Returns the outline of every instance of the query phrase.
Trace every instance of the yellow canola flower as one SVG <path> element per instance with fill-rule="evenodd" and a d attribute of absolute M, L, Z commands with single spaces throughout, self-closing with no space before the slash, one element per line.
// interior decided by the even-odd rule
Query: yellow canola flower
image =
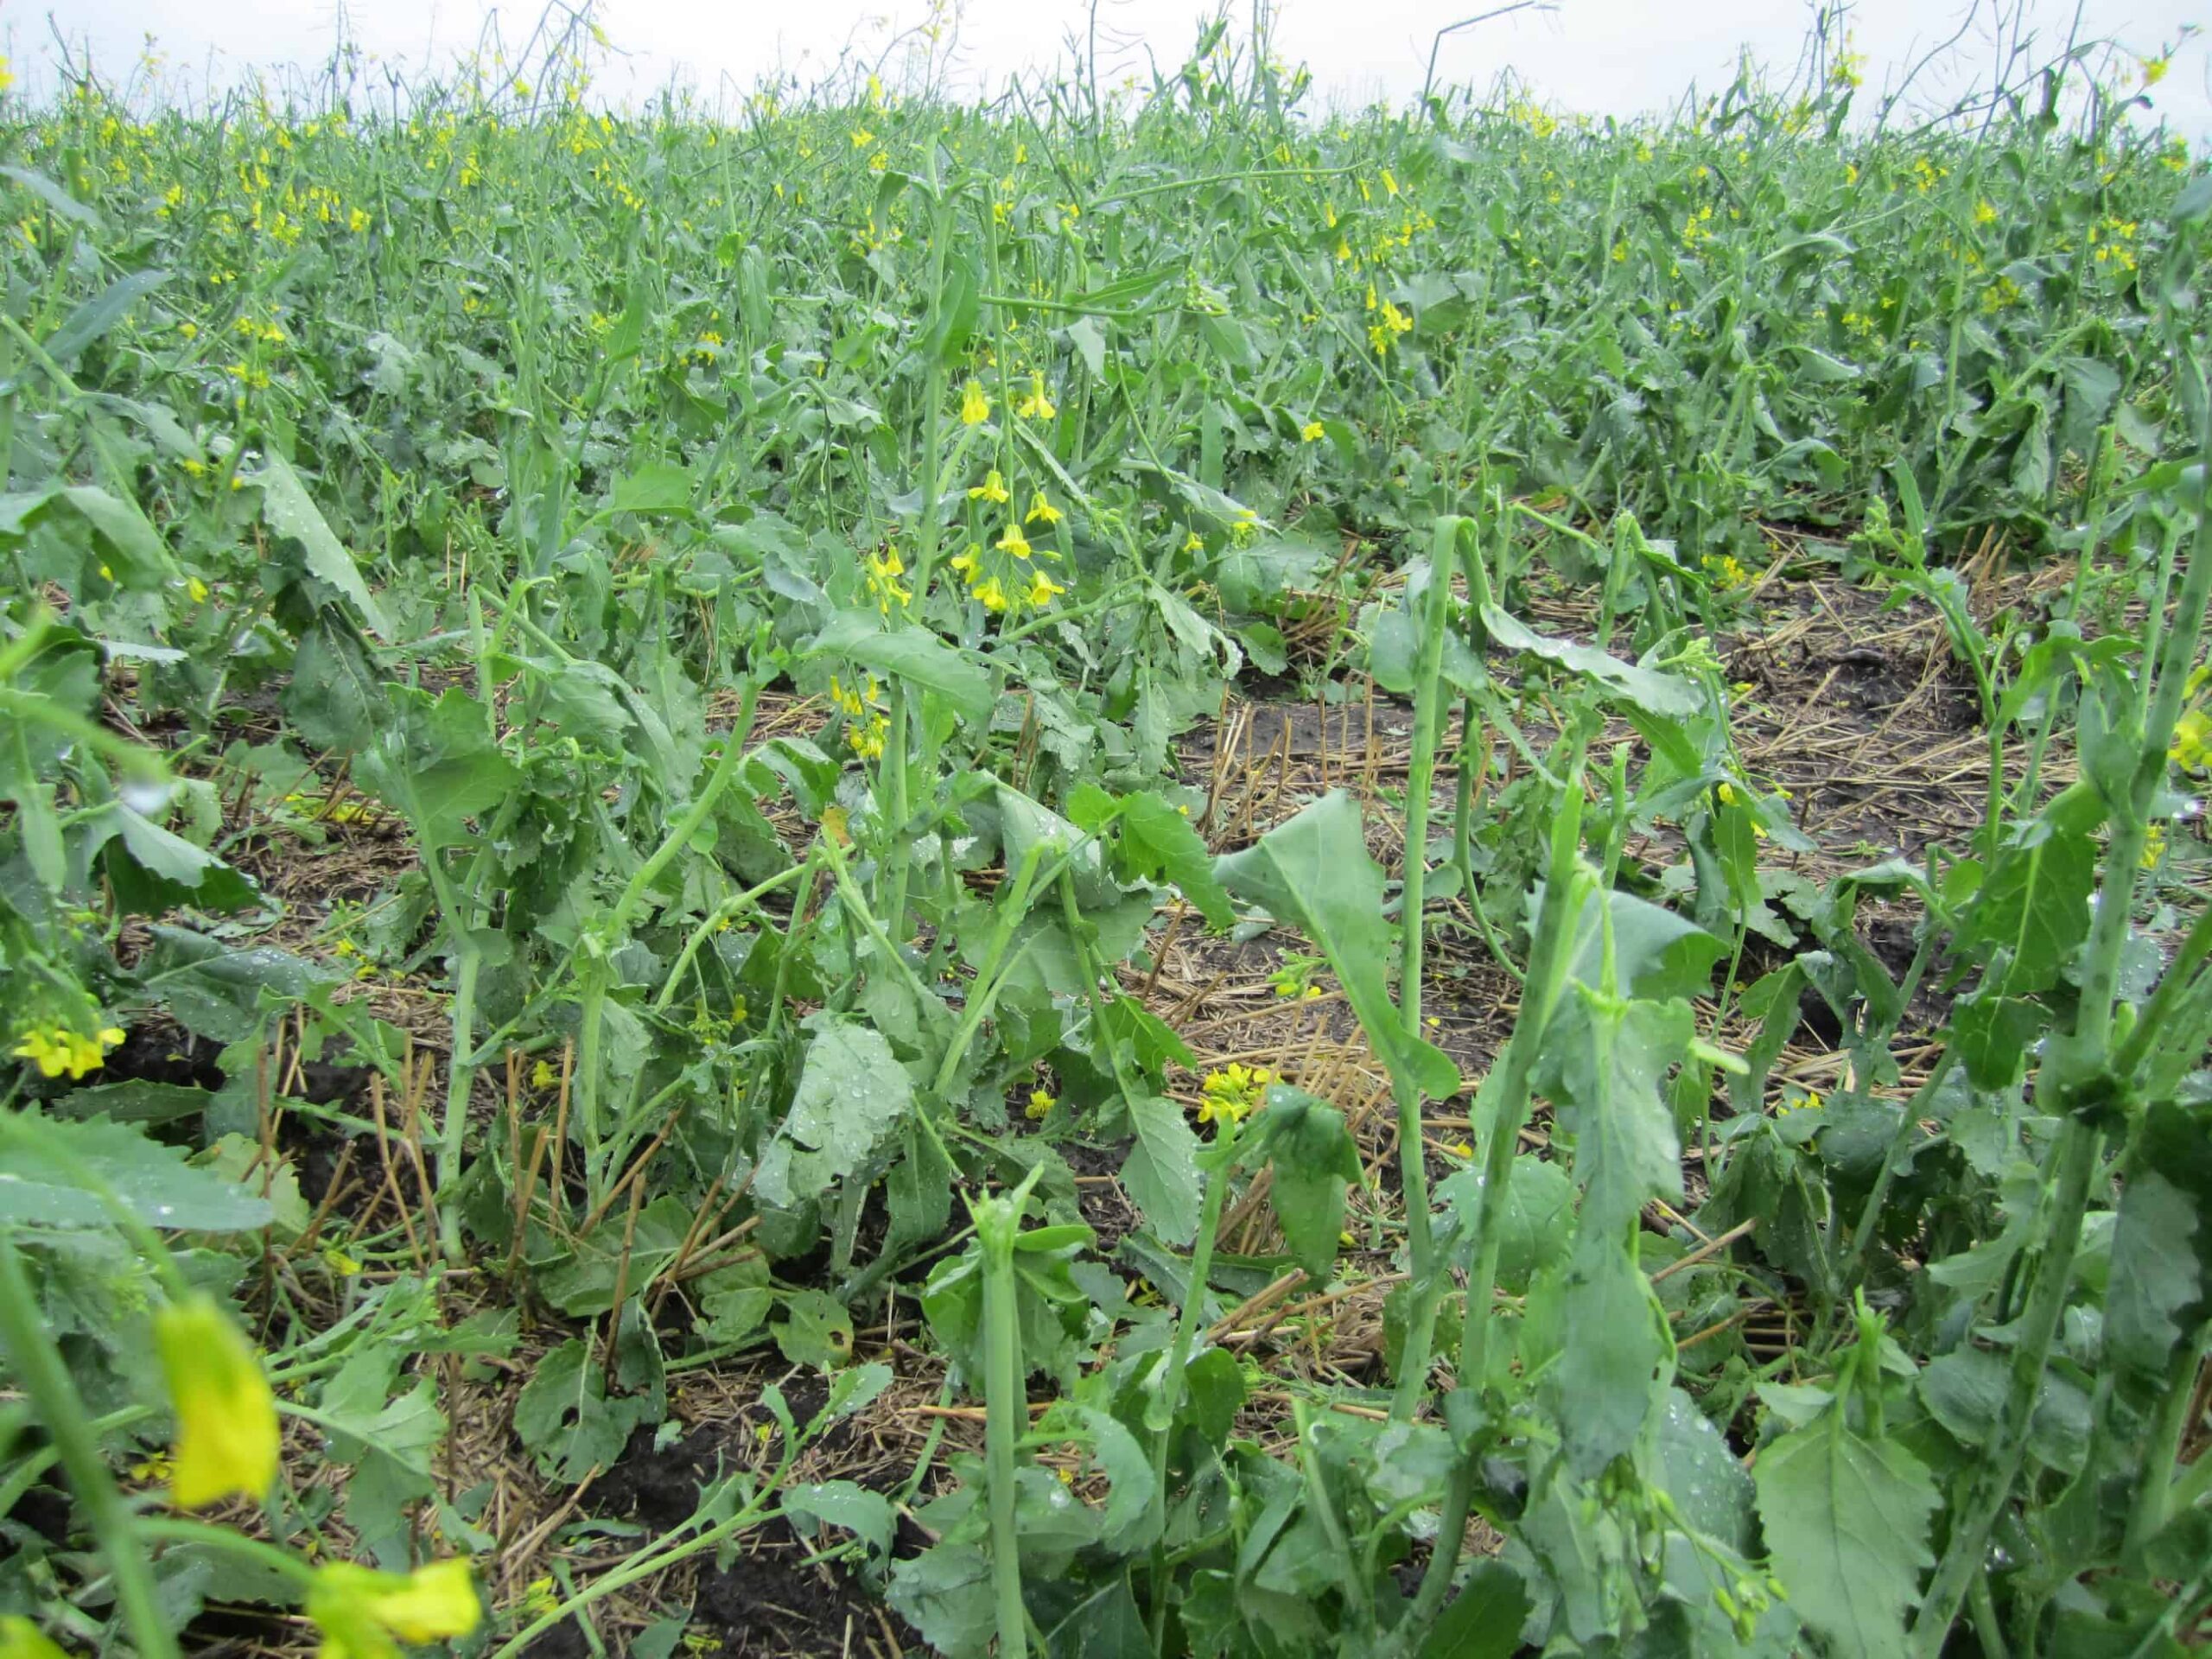
<path fill-rule="evenodd" d="M 2177 722 L 2169 752 L 2172 760 L 2188 772 L 2201 773 L 2212 767 L 2212 718 L 2201 709 L 2190 709 L 2183 713 Z"/>
<path fill-rule="evenodd" d="M 1059 523 L 1064 516 L 1061 511 L 1051 504 L 1040 488 L 1033 493 L 1032 501 L 1025 518 L 1025 523 L 1042 522 L 1049 526 Z"/>
<path fill-rule="evenodd" d="M 30 1618 L 17 1615 L 0 1617 L 0 1659 L 68 1659 L 66 1651 L 46 1637 Z M 0 88 L 6 85 L 5 59 L 0 59 Z"/>
<path fill-rule="evenodd" d="M 1300 442 L 1309 443 L 1319 441 L 1325 435 L 1325 428 L 1322 423 L 1317 420 L 1305 423 L 1300 429 Z"/>
<path fill-rule="evenodd" d="M 57 1025 L 50 1027 L 34 1027 L 24 1030 L 12 1052 L 14 1057 L 31 1062 L 44 1078 L 57 1078 L 66 1071 L 73 1082 L 103 1066 L 105 1052 L 123 1043 L 125 1035 L 118 1027 L 105 1027 L 91 1037 Z"/>
<path fill-rule="evenodd" d="M 1015 413 L 1019 418 L 1052 419 L 1057 414 L 1057 406 L 1050 398 L 1041 371 L 1033 371 L 1031 378 L 1031 391 L 1015 403 Z"/>
<path fill-rule="evenodd" d="M 1041 607 L 1050 603 L 1052 598 L 1065 592 L 1065 588 L 1051 580 L 1041 569 L 1033 571 L 1029 586 L 1024 596 L 1031 607 Z"/>
<path fill-rule="evenodd" d="M 971 378 L 965 382 L 959 416 L 964 424 L 971 426 L 980 424 L 990 418 L 990 403 L 988 396 L 979 381 Z"/>
<path fill-rule="evenodd" d="M 1044 1089 L 1037 1089 L 1031 1092 L 1025 1111 L 1025 1117 L 1033 1122 L 1042 1121 L 1057 1103 L 1056 1097 Z"/>
<path fill-rule="evenodd" d="M 1200 1124 L 1237 1124 L 1262 1103 L 1267 1087 L 1274 1081 L 1274 1075 L 1268 1068 L 1250 1068 L 1234 1063 L 1224 1069 L 1209 1072 L 1203 1080 L 1198 1116 Z"/>
<path fill-rule="evenodd" d="M 280 1436 L 275 1402 L 253 1346 L 211 1296 L 200 1293 L 159 1309 L 155 1320 L 156 1341 L 177 1425 L 170 1497 L 180 1508 L 198 1510 L 235 1494 L 259 1500 L 277 1476 Z"/>
<path fill-rule="evenodd" d="M 1003 504 L 1010 500 L 1010 493 L 1001 474 L 996 468 L 989 470 L 982 484 L 969 488 L 968 494 L 970 499 L 985 500 L 994 504 Z"/>
<path fill-rule="evenodd" d="M 998 576 L 992 575 L 974 588 L 975 596 L 988 612 L 998 613 L 1005 611 L 1009 602 L 1006 591 Z"/>
<path fill-rule="evenodd" d="M 332 1563 L 319 1568 L 306 1610 L 322 1634 L 319 1659 L 397 1659 L 399 1641 L 416 1645 L 473 1633 L 481 1619 L 481 1606 L 467 1560 L 455 1558 L 433 1562 L 407 1573 L 383 1573 L 346 1563 Z"/>
<path fill-rule="evenodd" d="M 1009 524 L 1005 533 L 995 544 L 998 549 L 1007 553 L 1018 560 L 1029 560 L 1033 550 L 1019 526 Z"/>

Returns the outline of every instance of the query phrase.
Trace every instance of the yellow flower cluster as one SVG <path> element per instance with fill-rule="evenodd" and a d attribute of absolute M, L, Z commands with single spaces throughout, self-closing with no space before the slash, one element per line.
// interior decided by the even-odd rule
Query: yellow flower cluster
<path fill-rule="evenodd" d="M 906 569 L 895 545 L 887 545 L 880 551 L 870 554 L 867 560 L 867 583 L 868 593 L 876 601 L 880 611 L 887 616 L 895 604 L 902 608 L 911 604 L 913 594 L 899 579 L 904 575 Z"/>
<path fill-rule="evenodd" d="M 422 1644 L 472 1633 L 481 1619 L 481 1604 L 466 1560 L 450 1559 L 432 1562 L 406 1573 L 385 1573 L 338 1561 L 319 1567 L 306 1609 L 322 1635 L 318 1659 L 398 1659 L 398 1643 Z"/>
<path fill-rule="evenodd" d="M 970 426 L 981 424 L 989 418 L 991 407 L 988 397 L 979 382 L 972 377 L 967 380 L 963 388 L 960 415 L 963 423 Z"/>
<path fill-rule="evenodd" d="M 848 745 L 863 760 L 880 758 L 889 730 L 889 717 L 871 707 L 880 689 L 873 674 L 866 677 L 864 691 L 848 687 L 834 676 L 830 683 L 832 703 L 850 721 L 845 734 Z"/>
<path fill-rule="evenodd" d="M 2096 264 L 2124 272 L 2132 273 L 2139 267 L 2133 245 L 2138 229 L 2137 221 L 2108 218 L 2091 226 L 2088 232 L 2088 240 Z"/>
<path fill-rule="evenodd" d="M 50 1027 L 34 1027 L 23 1032 L 12 1052 L 15 1057 L 30 1062 L 47 1078 L 55 1078 L 66 1073 L 74 1081 L 103 1066 L 105 1052 L 125 1040 L 123 1030 L 105 1027 L 89 1037 L 57 1024 Z"/>
<path fill-rule="evenodd" d="M 1378 356 L 1386 355 L 1396 339 L 1412 329 L 1413 320 L 1388 300 L 1380 303 L 1376 321 L 1370 324 L 1367 330 L 1371 346 Z M 1370 287 L 1370 298 L 1371 302 L 1375 296 Z"/>
<path fill-rule="evenodd" d="M 1751 580 L 1751 573 L 1732 555 L 1709 555 L 1703 556 L 1701 562 L 1703 569 L 1717 585 L 1725 589 L 1744 586 Z"/>
<path fill-rule="evenodd" d="M 1274 1073 L 1267 1068 L 1249 1068 L 1240 1064 L 1232 1064 L 1224 1069 L 1208 1072 L 1202 1083 L 1198 1119 L 1201 1124 L 1238 1124 L 1263 1102 L 1267 1088 L 1276 1080 Z"/>

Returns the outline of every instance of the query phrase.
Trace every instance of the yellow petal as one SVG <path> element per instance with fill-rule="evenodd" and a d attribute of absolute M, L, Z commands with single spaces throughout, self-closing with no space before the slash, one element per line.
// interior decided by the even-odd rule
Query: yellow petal
<path fill-rule="evenodd" d="M 470 1633 L 479 1623 L 481 1609 L 467 1560 L 454 1558 L 431 1562 L 403 1577 L 378 1576 L 390 1580 L 389 1588 L 381 1588 L 370 1604 L 377 1620 L 404 1641 L 417 1644 Z"/>
<path fill-rule="evenodd" d="M 68 1659 L 66 1652 L 44 1635 L 30 1618 L 11 1615 L 0 1618 L 0 1659 Z"/>
<path fill-rule="evenodd" d="M 235 1494 L 259 1499 L 275 1481 L 279 1460 L 280 1436 L 275 1402 L 252 1345 L 211 1297 L 201 1294 L 164 1306 L 156 1316 L 156 1338 L 177 1424 L 171 1497 L 181 1508 L 200 1508 Z"/>

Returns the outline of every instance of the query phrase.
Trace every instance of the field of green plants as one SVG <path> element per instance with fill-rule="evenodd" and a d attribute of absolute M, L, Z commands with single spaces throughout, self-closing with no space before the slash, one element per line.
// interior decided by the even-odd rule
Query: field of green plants
<path fill-rule="evenodd" d="M 1081 74 L 980 102 L 889 93 L 867 69 L 717 118 L 682 100 L 601 114 L 582 24 L 440 84 L 343 73 L 183 112 L 123 83 L 0 110 L 0 1655 L 889 1655 L 2145 1656 L 2200 1651 L 2212 1629 L 2212 849 L 2208 851 L 2211 172 L 2137 97 L 2165 66 L 2078 52 L 1942 121 L 1880 111 L 1831 32 L 1786 87 L 1752 72 L 1662 121 L 1561 118 L 1511 88 L 1344 115 L 1215 24 L 1184 61 L 1115 92 Z"/>

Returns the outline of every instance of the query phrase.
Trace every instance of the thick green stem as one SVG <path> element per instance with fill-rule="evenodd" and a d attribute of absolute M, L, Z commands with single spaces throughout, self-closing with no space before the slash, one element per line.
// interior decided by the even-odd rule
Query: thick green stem
<path fill-rule="evenodd" d="M 2101 1133 L 2071 1116 L 2060 1130 L 2052 1154 L 2059 1176 L 2041 1267 L 2021 1328 L 1999 1429 L 1982 1465 L 1982 1477 L 1974 1504 L 1959 1520 L 1913 1626 L 1914 1650 L 1923 1659 L 1939 1659 L 1961 1600 L 1984 1564 L 1989 1535 L 2009 1498 L 2024 1459 L 2030 1424 L 2050 1348 L 2063 1313 L 2091 1180 L 2097 1166 Z"/>
<path fill-rule="evenodd" d="M 38 1317 L 36 1302 L 13 1239 L 0 1232 L 0 1344 L 4 1345 L 15 1374 L 50 1436 L 113 1580 L 118 1610 L 141 1659 L 175 1659 L 179 1650 L 161 1608 L 150 1567 L 134 1533 L 133 1520 L 106 1468 L 88 1417 L 69 1377 L 66 1363 Z"/>
<path fill-rule="evenodd" d="M 1521 1007 L 1502 1065 L 1483 1090 L 1484 1183 L 1473 1241 L 1456 1387 L 1481 1390 L 1488 1376 L 1491 1307 L 1503 1240 L 1500 1220 L 1522 1128 L 1526 1121 L 1543 1033 L 1567 986 L 1575 925 L 1596 886 L 1594 875 L 1580 861 L 1580 777 L 1578 754 L 1554 830 L 1546 888 L 1538 916 Z M 1459 1546 L 1471 1504 L 1475 1457 L 1466 1447 L 1447 1480 L 1441 1528 L 1405 1629 L 1408 1651 L 1414 1649 L 1440 1611 L 1456 1570 Z"/>
<path fill-rule="evenodd" d="M 1233 1118 L 1218 1120 L 1216 1142 L 1205 1159 L 1206 1182 L 1191 1261 L 1191 1270 L 1177 1323 L 1160 1376 L 1159 1397 L 1160 1427 L 1153 1448 L 1154 1535 L 1164 1540 L 1167 1497 L 1166 1475 L 1174 1434 L 1174 1418 L 1181 1401 L 1185 1370 L 1201 1321 L 1206 1287 L 1236 1147 L 1237 1125 Z M 1152 1636 L 1155 1654 L 1161 1652 L 1169 1596 L 1163 1541 L 1155 1544 L 1152 1580 Z"/>
<path fill-rule="evenodd" d="M 1414 728 L 1409 769 L 1402 888 L 1400 1009 L 1403 1028 L 1416 1043 L 1421 1039 L 1421 984 L 1424 962 L 1427 847 L 1436 746 L 1441 721 L 1440 671 L 1448 619 L 1452 554 L 1465 520 L 1450 517 L 1438 520 L 1421 605 L 1421 645 L 1414 682 Z M 1426 1392 L 1440 1266 L 1436 1261 L 1427 1196 L 1421 1090 L 1413 1078 L 1393 1074 L 1411 1281 L 1408 1321 L 1390 1414 L 1395 1421 L 1409 1421 Z"/>
<path fill-rule="evenodd" d="M 938 552 L 943 451 L 943 409 L 949 381 L 943 352 L 933 348 L 946 301 L 944 276 L 947 246 L 951 236 L 952 198 L 941 194 L 932 218 L 930 275 L 931 302 L 930 336 L 933 346 L 925 376 L 920 512 L 916 527 L 916 566 L 912 591 L 918 604 L 926 605 Z M 909 865 L 906 827 L 911 815 L 908 757 L 910 734 L 917 712 L 905 683 L 894 679 L 881 775 L 888 787 L 890 842 L 881 851 L 883 909 L 887 930 L 895 939 L 906 939 L 906 899 Z"/>
<path fill-rule="evenodd" d="M 481 955 L 463 918 L 448 909 L 448 927 L 455 946 L 456 974 L 450 1010 L 451 1035 L 448 1065 L 448 1091 L 437 1155 L 436 1188 L 441 1197 L 449 1194 L 462 1172 L 467 1103 L 473 1087 L 474 1016 Z M 460 1263 L 464 1253 L 460 1227 L 460 1205 L 440 1205 L 440 1249 L 448 1262 Z M 449 883 L 438 883 L 442 908 L 449 894 Z M 426 868 L 435 867 L 435 853 Z"/>
<path fill-rule="evenodd" d="M 1017 1292 L 1013 1257 L 1023 1207 L 1037 1176 L 1034 1173 L 1011 1195 L 983 1200 L 973 1209 L 983 1258 L 983 1321 L 986 1465 L 992 1574 L 1001 1659 L 1021 1659 L 1027 1650 L 1027 1619 L 1022 1594 L 1017 1517 L 1017 1445 L 1028 1423 L 1016 1301 Z"/>

